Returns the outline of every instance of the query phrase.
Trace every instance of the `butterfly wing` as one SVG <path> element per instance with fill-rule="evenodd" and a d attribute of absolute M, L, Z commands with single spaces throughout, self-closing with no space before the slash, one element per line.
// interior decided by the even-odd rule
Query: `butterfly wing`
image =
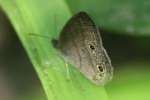
<path fill-rule="evenodd" d="M 93 82 L 97 84 L 100 84 L 104 82 L 102 81 L 106 81 L 106 77 L 107 69 L 105 65 L 103 63 L 104 61 L 103 57 L 108 54 L 105 51 L 105 54 L 103 48 L 102 44 L 102 40 L 99 32 L 94 23 L 88 15 L 84 12 L 81 12 L 77 14 L 70 19 L 63 29 L 60 35 L 59 39 L 55 45 L 55 46 L 60 52 L 68 63 L 70 63 L 76 67 L 81 73 Z M 100 66 L 101 68 L 98 67 Z M 109 65 L 111 65 L 110 63 Z"/>

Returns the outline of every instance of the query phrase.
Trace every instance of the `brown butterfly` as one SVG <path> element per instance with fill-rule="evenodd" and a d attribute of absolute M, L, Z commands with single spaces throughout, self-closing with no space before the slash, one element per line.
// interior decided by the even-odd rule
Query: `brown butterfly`
<path fill-rule="evenodd" d="M 92 20 L 88 15 L 88 14 L 84 12 L 80 12 L 71 18 L 66 24 L 62 31 L 58 40 L 53 40 L 53 46 L 59 51 L 66 61 L 67 62 L 71 64 L 79 70 L 83 75 L 94 83 L 98 85 L 102 85 L 106 83 L 108 81 L 112 79 L 113 73 L 113 68 L 111 64 L 111 61 L 106 51 L 103 46 L 102 41 L 99 30 L 98 30 L 96 26 Z"/>

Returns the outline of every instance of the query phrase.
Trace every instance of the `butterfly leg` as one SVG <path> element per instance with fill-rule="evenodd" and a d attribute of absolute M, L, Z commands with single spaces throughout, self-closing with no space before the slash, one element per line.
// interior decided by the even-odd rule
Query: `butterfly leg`
<path fill-rule="evenodd" d="M 67 80 L 70 80 L 70 74 L 69 67 L 68 63 L 65 63 L 66 72 Z"/>

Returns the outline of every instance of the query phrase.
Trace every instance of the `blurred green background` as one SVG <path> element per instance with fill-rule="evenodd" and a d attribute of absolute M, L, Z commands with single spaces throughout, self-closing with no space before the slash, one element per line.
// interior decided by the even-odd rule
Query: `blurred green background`
<path fill-rule="evenodd" d="M 25 52 L 25 51 L 18 38 L 15 31 L 7 17 L 1 9 L 0 12 L 0 100 L 47 100 L 39 80 L 31 63 Z"/>
<path fill-rule="evenodd" d="M 28 57 L 32 55 L 30 52 L 30 45 L 28 48 L 26 38 L 27 32 L 35 32 L 35 33 L 48 35 L 52 38 L 54 37 L 58 37 L 60 31 L 65 23 L 71 16 L 80 11 L 84 11 L 88 12 L 91 17 L 100 28 L 101 33 L 103 40 L 104 46 L 107 50 L 109 55 L 112 60 L 112 63 L 114 67 L 114 75 L 113 80 L 104 87 L 105 91 L 104 92 L 102 87 L 98 89 L 98 86 L 93 86 L 93 84 L 88 83 L 89 81 L 79 76 L 73 80 L 72 84 L 65 82 L 59 76 L 59 80 L 53 82 L 60 82 L 51 89 L 56 89 L 52 95 L 55 94 L 54 99 L 49 99 L 53 96 L 48 96 L 49 100 L 59 100 L 59 98 L 65 98 L 61 96 L 64 96 L 71 95 L 80 95 L 80 91 L 78 94 L 78 88 L 83 88 L 84 92 L 84 97 L 80 99 L 80 96 L 74 97 L 74 100 L 78 99 L 83 100 L 91 100 L 90 98 L 97 100 L 150 100 L 150 45 L 149 47 L 150 39 L 150 20 L 149 22 L 150 14 L 150 0 L 128 0 L 124 1 L 120 0 L 86 0 L 88 1 L 80 0 L 75 1 L 69 0 L 55 0 L 35 0 L 31 1 L 27 0 L 21 0 L 23 1 L 16 0 L 10 1 L 12 0 L 1 0 L 0 3 L 1 7 L 0 14 L 0 100 L 47 100 L 46 95 L 50 94 L 44 81 L 42 74 L 38 74 L 40 73 L 37 68 L 32 66 L 30 59 L 32 59 L 34 64 L 33 57 Z M 44 39 L 35 39 L 31 45 L 32 46 L 37 45 L 34 47 L 44 44 L 43 48 L 50 45 L 50 43 L 46 43 Z M 44 49 L 39 52 L 51 52 L 49 53 L 50 57 L 58 58 L 53 55 L 53 50 L 50 48 Z M 68 89 L 66 89 L 75 84 L 75 89 L 71 87 L 70 88 L 75 91 L 73 94 L 69 94 Z M 49 59 L 49 61 L 54 61 L 54 65 L 57 66 L 63 65 L 58 59 L 58 65 L 57 64 L 57 58 L 55 62 L 55 60 Z M 41 59 L 34 59 L 37 61 L 43 59 L 45 54 L 39 53 Z M 56 15 L 57 19 L 54 23 L 54 16 L 57 11 L 59 12 Z M 73 72 L 72 76 L 75 75 L 81 75 L 76 72 Z M 81 80 L 78 87 L 76 80 Z M 102 97 L 96 92 L 99 92 L 102 96 L 104 93 L 104 97 L 100 98 Z M 20 21 L 23 16 L 24 19 L 21 23 Z M 52 77 L 58 76 L 54 74 L 54 76 L 47 76 Z M 22 46 L 20 39 L 24 45 Z M 89 89 L 84 89 L 89 86 Z M 52 72 L 56 72 L 53 69 Z M 71 70 L 76 70 L 72 68 Z M 63 88 L 63 86 L 67 86 Z M 94 94 L 96 95 L 94 98 Z"/>

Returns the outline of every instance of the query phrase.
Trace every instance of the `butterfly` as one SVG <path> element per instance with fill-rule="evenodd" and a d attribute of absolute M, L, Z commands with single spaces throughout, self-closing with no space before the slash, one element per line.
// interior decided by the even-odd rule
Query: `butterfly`
<path fill-rule="evenodd" d="M 86 12 L 80 12 L 76 14 L 75 14 L 66 24 L 62 30 L 58 39 L 54 39 L 52 40 L 53 46 L 61 55 L 65 60 L 67 63 L 71 64 L 78 70 L 88 79 L 93 83 L 99 85 L 103 85 L 112 79 L 113 73 L 113 69 L 110 58 L 109 57 L 103 45 L 102 40 L 99 29 L 97 27 L 95 24 Z"/>

